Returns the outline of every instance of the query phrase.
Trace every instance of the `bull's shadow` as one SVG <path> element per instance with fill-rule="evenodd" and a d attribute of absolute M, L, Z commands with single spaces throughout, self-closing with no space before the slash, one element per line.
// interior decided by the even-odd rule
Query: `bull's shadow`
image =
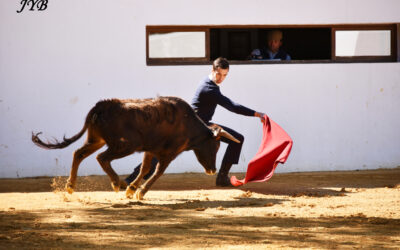
<path fill-rule="evenodd" d="M 289 200 L 285 199 L 274 199 L 256 198 L 248 197 L 250 198 L 240 197 L 234 197 L 234 200 L 223 201 L 217 200 L 207 200 L 185 199 L 179 199 L 176 203 L 172 204 L 165 204 L 153 203 L 150 201 L 143 202 L 137 201 L 132 201 L 122 206 L 128 207 L 133 206 L 142 206 L 154 208 L 166 208 L 174 210 L 189 209 L 193 209 L 198 211 L 202 211 L 208 209 L 216 208 L 220 210 L 223 210 L 227 208 L 248 207 L 268 207 L 280 204 Z"/>
<path fill-rule="evenodd" d="M 92 205 L 96 204 L 104 208 L 117 209 L 135 208 L 133 209 L 144 209 L 181 210 L 190 210 L 203 211 L 207 209 L 214 209 L 223 210 L 229 208 L 252 207 L 250 208 L 263 207 L 270 207 L 281 204 L 288 201 L 288 199 L 276 199 L 278 198 L 270 199 L 263 198 L 245 197 L 233 197 L 233 200 L 212 200 L 186 199 L 179 199 L 173 200 L 173 204 L 170 200 L 161 201 L 158 199 L 146 199 L 142 201 L 132 200 L 128 201 L 125 203 L 99 202 L 91 202 Z"/>

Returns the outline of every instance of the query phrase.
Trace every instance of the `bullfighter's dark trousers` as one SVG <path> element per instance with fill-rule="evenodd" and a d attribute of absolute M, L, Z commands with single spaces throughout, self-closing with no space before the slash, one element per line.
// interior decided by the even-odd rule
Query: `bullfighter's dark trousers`
<path fill-rule="evenodd" d="M 222 161 L 220 171 L 219 169 L 219 174 L 223 175 L 227 175 L 232 165 L 238 163 L 244 139 L 244 136 L 232 129 L 225 126 L 219 125 L 221 127 L 227 132 L 233 136 L 241 142 L 237 143 L 228 139 L 224 137 L 221 137 L 221 141 L 227 143 L 228 145 Z M 131 183 L 138 175 L 140 171 L 141 163 L 135 167 L 134 171 L 124 180 L 128 183 Z M 145 175 L 144 178 L 146 180 L 152 176 L 155 170 L 158 160 L 154 157 L 151 162 L 151 168 L 148 174 Z"/>
<path fill-rule="evenodd" d="M 225 164 L 229 164 L 230 165 L 239 163 L 239 159 L 244 139 L 244 136 L 241 134 L 232 129 L 225 126 L 219 125 L 221 127 L 227 132 L 240 141 L 240 143 L 237 143 L 231 140 L 224 137 L 221 137 L 221 141 L 227 143 L 228 145 L 222 161 L 220 172 L 225 171 L 225 169 L 222 169 Z M 226 172 L 226 175 L 229 171 L 229 168 Z"/>

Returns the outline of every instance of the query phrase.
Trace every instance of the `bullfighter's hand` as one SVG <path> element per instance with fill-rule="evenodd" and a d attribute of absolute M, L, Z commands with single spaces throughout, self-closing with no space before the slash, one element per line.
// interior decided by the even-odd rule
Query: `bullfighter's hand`
<path fill-rule="evenodd" d="M 263 113 L 259 112 L 255 112 L 255 116 L 260 118 L 260 119 L 263 124 L 265 121 L 264 116 L 266 115 Z"/>

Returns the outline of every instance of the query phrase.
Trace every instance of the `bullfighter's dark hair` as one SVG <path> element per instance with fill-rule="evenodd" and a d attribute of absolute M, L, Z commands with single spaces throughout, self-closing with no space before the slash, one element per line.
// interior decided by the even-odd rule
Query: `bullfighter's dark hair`
<path fill-rule="evenodd" d="M 222 57 L 220 57 L 215 60 L 214 59 L 213 66 L 213 70 L 215 70 L 219 68 L 224 69 L 229 69 L 229 63 L 227 59 Z"/>

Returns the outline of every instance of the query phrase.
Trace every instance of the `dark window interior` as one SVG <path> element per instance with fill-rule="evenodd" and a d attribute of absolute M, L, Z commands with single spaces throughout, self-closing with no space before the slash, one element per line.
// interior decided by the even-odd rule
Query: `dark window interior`
<path fill-rule="evenodd" d="M 225 29 L 215 28 L 210 30 L 210 52 L 211 60 L 213 60 L 220 56 L 225 57 L 230 60 L 247 60 L 249 55 L 253 49 L 267 46 L 266 45 L 266 38 L 267 34 L 270 29 L 253 28 L 245 29 Z M 331 28 L 283 28 L 279 30 L 283 31 L 283 43 L 282 48 L 291 56 L 292 60 L 331 60 Z"/>

